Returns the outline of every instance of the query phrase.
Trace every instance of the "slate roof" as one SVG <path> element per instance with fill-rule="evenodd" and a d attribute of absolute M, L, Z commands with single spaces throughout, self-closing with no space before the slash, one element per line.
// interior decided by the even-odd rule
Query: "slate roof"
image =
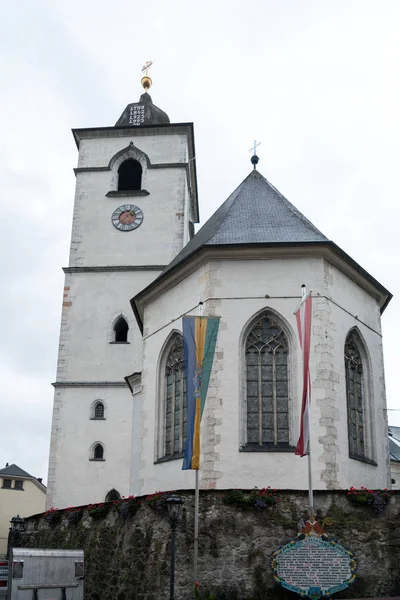
<path fill-rule="evenodd" d="M 253 245 L 268 246 L 288 246 L 319 245 L 327 247 L 342 260 L 348 264 L 370 282 L 382 295 L 380 308 L 382 314 L 393 295 L 348 255 L 322 233 L 265 178 L 255 168 L 210 218 L 182 250 L 165 268 L 156 279 L 131 299 L 131 305 L 141 331 L 143 332 L 142 308 L 138 307 L 148 292 L 158 286 L 162 280 L 205 248 L 248 247 Z"/>
<path fill-rule="evenodd" d="M 2 469 L 0 469 L 0 476 L 10 476 L 23 477 L 34 478 L 34 477 L 16 465 L 16 464 L 12 464 Z"/>
<path fill-rule="evenodd" d="M 396 462 L 400 462 L 400 427 L 389 426 L 389 446 L 390 460 Z"/>
<path fill-rule="evenodd" d="M 116 123 L 116 127 L 123 126 L 133 127 L 146 125 L 169 124 L 170 122 L 168 115 L 154 104 L 153 104 L 151 96 L 147 93 L 142 94 L 138 102 L 129 104 L 125 109 Z"/>
<path fill-rule="evenodd" d="M 283 244 L 300 243 L 330 242 L 325 236 L 265 178 L 257 170 L 253 170 L 239 186 L 210 218 L 170 264 L 166 267 L 161 275 L 167 272 L 196 252 L 202 247 L 218 245 L 263 244 L 279 243 Z"/>

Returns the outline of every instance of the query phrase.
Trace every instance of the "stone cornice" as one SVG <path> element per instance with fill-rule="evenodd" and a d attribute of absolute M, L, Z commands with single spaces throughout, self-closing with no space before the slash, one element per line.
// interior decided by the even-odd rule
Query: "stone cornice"
<path fill-rule="evenodd" d="M 106 197 L 112 197 L 110 198 L 119 197 L 124 197 L 141 196 L 145 196 L 150 195 L 148 191 L 144 189 L 140 189 L 142 190 L 135 190 L 123 191 L 115 190 L 109 191 L 106 195 Z"/>
<path fill-rule="evenodd" d="M 116 265 L 114 266 L 83 266 L 63 267 L 64 273 L 79 273 L 102 272 L 122 272 L 145 271 L 163 271 L 166 265 Z"/>
<path fill-rule="evenodd" d="M 184 168 L 187 172 L 189 168 L 188 163 L 181 163 L 165 163 L 149 164 L 148 167 L 150 169 L 161 169 L 168 168 L 166 169 L 177 168 Z M 81 173 L 86 173 L 106 171 L 110 171 L 112 169 L 108 166 L 103 166 L 99 167 L 78 167 L 73 169 L 75 175 Z M 146 191 L 145 189 L 141 191 Z"/>
<path fill-rule="evenodd" d="M 312 243 L 259 244 L 239 245 L 203 246 L 195 253 L 187 258 L 185 262 L 178 263 L 176 267 L 150 283 L 147 287 L 131 299 L 131 305 L 141 331 L 143 330 L 143 309 L 146 302 L 158 297 L 175 286 L 210 260 L 242 260 L 289 259 L 320 258 L 325 260 L 337 268 L 368 293 L 380 304 L 381 314 L 392 297 L 391 293 L 337 246 L 331 242 L 316 242 Z"/>
<path fill-rule="evenodd" d="M 59 381 L 52 383 L 53 387 L 58 388 L 113 388 L 127 388 L 127 383 L 124 381 Z"/>

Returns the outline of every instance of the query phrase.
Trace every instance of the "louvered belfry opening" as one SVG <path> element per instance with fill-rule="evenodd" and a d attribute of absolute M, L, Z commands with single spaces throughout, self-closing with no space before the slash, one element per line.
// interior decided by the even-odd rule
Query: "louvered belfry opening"
<path fill-rule="evenodd" d="M 258 318 L 252 327 L 246 339 L 247 416 L 247 445 L 263 447 L 272 450 L 289 444 L 288 367 L 288 344 L 286 335 L 274 316 L 267 312 Z"/>
<path fill-rule="evenodd" d="M 126 159 L 120 166 L 118 170 L 118 191 L 130 191 L 141 190 L 142 172 L 142 167 L 140 163 L 136 160 L 132 159 Z"/>

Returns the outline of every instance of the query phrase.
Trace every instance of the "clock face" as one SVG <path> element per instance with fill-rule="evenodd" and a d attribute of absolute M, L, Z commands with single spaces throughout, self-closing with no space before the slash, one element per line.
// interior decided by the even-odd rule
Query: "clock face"
<path fill-rule="evenodd" d="M 131 231 L 135 229 L 140 226 L 143 220 L 143 214 L 142 210 L 138 207 L 134 205 L 129 204 L 125 204 L 117 208 L 113 213 L 111 219 L 113 224 L 118 230 L 123 231 Z"/>

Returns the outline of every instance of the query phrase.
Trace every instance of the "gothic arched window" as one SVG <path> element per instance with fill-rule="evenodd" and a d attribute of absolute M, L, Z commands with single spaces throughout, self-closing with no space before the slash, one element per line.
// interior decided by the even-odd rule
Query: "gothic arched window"
<path fill-rule="evenodd" d="M 139 190 L 141 189 L 142 171 L 142 167 L 140 163 L 136 160 L 132 159 L 128 159 L 122 162 L 118 170 L 118 191 L 126 191 Z"/>
<path fill-rule="evenodd" d="M 127 322 L 124 317 L 120 316 L 117 320 L 114 326 L 115 340 L 113 341 L 118 342 L 127 342 L 128 334 L 129 327 Z"/>
<path fill-rule="evenodd" d="M 176 335 L 173 340 L 172 344 L 167 351 L 168 353 L 165 363 L 164 378 L 164 392 L 165 420 L 164 443 L 164 456 L 180 455 L 184 451 L 187 432 L 187 406 L 186 391 L 184 371 L 184 362 L 183 341 L 181 336 Z"/>
<path fill-rule="evenodd" d="M 106 503 L 107 502 L 119 500 L 121 499 L 121 496 L 119 492 L 113 488 L 107 494 L 105 498 Z"/>
<path fill-rule="evenodd" d="M 104 447 L 99 443 L 98 443 L 94 446 L 93 451 L 93 459 L 96 460 L 104 460 Z"/>
<path fill-rule="evenodd" d="M 93 419 L 104 419 L 104 405 L 101 401 L 97 401 L 94 407 Z"/>
<path fill-rule="evenodd" d="M 353 330 L 346 338 L 344 356 L 345 360 L 346 382 L 347 411 L 348 423 L 349 456 L 352 458 L 360 458 L 362 459 L 366 457 L 364 429 L 365 431 L 364 414 L 364 396 L 363 373 L 363 364 L 357 338 Z"/>
<path fill-rule="evenodd" d="M 288 389 L 288 341 L 285 333 L 274 315 L 268 311 L 259 316 L 252 326 L 246 338 L 245 348 L 246 366 L 247 401 L 247 446 L 252 446 L 256 449 L 262 447 L 268 450 L 289 446 L 289 412 Z"/>

